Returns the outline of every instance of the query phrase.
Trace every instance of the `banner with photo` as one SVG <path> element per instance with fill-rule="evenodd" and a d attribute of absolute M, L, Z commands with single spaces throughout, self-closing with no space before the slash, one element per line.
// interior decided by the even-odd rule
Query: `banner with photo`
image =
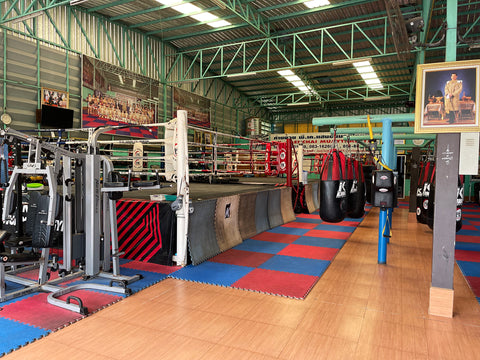
<path fill-rule="evenodd" d="M 200 96 L 177 88 L 173 88 L 173 95 L 174 107 L 175 111 L 182 110 L 186 110 L 188 118 L 188 124 L 201 127 L 210 128 L 210 100 Z"/>
<path fill-rule="evenodd" d="M 83 56 L 82 116 L 82 127 L 117 126 L 125 125 L 125 128 L 110 131 L 109 134 L 146 138 L 157 138 L 158 128 L 145 125 L 156 123 L 157 115 L 157 102 L 159 90 L 159 85 L 158 81 L 140 75 L 87 56 Z"/>

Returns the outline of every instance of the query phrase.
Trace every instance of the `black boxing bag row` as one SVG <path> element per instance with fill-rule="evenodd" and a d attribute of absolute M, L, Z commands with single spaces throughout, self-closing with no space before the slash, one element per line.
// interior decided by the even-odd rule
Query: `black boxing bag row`
<path fill-rule="evenodd" d="M 365 212 L 364 208 L 366 199 L 365 188 L 365 180 L 363 172 L 363 167 L 361 162 L 357 160 L 353 160 L 352 169 L 353 174 L 352 175 L 353 179 L 351 187 L 347 197 L 347 216 L 351 218 L 360 218 L 364 216 Z"/>
<path fill-rule="evenodd" d="M 342 221 L 345 217 L 346 209 L 346 192 L 344 175 L 345 163 L 345 158 L 343 154 L 336 149 L 332 149 L 329 153 L 325 154 L 323 158 L 322 167 L 320 175 L 320 218 L 324 221 L 333 223 Z"/>

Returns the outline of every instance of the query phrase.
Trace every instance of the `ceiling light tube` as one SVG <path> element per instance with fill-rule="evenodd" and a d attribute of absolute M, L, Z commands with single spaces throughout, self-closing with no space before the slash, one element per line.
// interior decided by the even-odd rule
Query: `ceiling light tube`
<path fill-rule="evenodd" d="M 307 102 L 299 102 L 295 103 L 288 103 L 287 106 L 291 106 L 304 105 L 308 105 L 311 103 Z"/>
<path fill-rule="evenodd" d="M 359 59 L 352 59 L 340 60 L 332 63 L 333 66 L 340 66 L 347 65 L 359 62 L 367 61 L 371 61 L 371 58 L 361 58 Z"/>
<path fill-rule="evenodd" d="M 366 97 L 365 96 L 364 101 L 375 101 L 384 100 L 388 100 L 392 97 L 388 96 L 373 96 L 371 97 Z"/>
<path fill-rule="evenodd" d="M 245 76 L 249 76 L 254 75 L 257 73 L 255 72 L 246 72 L 244 73 L 239 73 L 235 74 L 227 75 L 227 78 L 231 78 Z"/>

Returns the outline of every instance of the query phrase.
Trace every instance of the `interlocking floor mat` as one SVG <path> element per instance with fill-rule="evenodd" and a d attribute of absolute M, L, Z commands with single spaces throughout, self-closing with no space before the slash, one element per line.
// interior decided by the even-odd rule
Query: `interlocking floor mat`
<path fill-rule="evenodd" d="M 48 293 L 36 292 L 15 299 L 0 303 L 0 357 L 5 354 L 34 341 L 52 332 L 62 328 L 85 317 L 85 316 L 52 305 L 47 302 Z M 140 274 L 143 278 L 127 286 L 135 293 L 164 279 L 170 274 L 180 268 L 135 261 L 121 260 L 121 274 L 128 276 Z M 64 300 L 68 296 L 76 296 L 82 299 L 84 306 L 88 308 L 89 313 L 93 313 L 121 300 L 125 296 L 109 292 L 90 290 L 78 290 L 59 298 Z M 84 284 L 90 282 L 108 285 L 110 281 L 106 279 L 96 278 L 86 281 L 77 279 L 58 284 L 63 287 L 78 283 Z M 32 279 L 38 278 L 38 270 L 32 270 L 22 273 L 22 277 Z M 21 289 L 22 285 L 7 281 L 7 293 L 13 291 Z M 52 273 L 52 280 L 56 273 Z"/>
<path fill-rule="evenodd" d="M 455 258 L 458 265 L 478 301 L 480 302 L 480 218 L 480 206 L 475 203 L 467 203 L 463 205 L 462 214 L 462 228 L 456 233 L 455 254 Z"/>
<path fill-rule="evenodd" d="M 170 277 L 184 280 L 254 291 L 298 299 L 304 299 L 326 269 L 351 234 L 363 219 L 346 219 L 342 222 L 333 224 L 323 222 L 320 218 L 318 212 L 310 214 L 299 214 L 294 221 L 260 233 L 244 241 L 240 244 L 196 266 L 190 265 L 172 273 Z"/>

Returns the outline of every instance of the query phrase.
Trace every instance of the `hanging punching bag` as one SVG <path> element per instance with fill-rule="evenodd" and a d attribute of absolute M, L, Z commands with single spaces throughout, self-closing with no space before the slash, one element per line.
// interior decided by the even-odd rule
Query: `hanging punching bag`
<path fill-rule="evenodd" d="M 420 217 L 420 222 L 426 224 L 427 222 L 427 217 L 429 202 L 429 198 L 431 185 L 435 172 L 435 162 L 430 160 L 427 164 L 425 181 L 423 185 L 422 198 L 422 203 Z"/>
<path fill-rule="evenodd" d="M 422 201 L 422 196 L 424 179 L 425 169 L 426 164 L 424 162 L 420 162 L 419 167 L 419 174 L 416 191 L 416 214 L 417 222 L 420 222 L 420 218 Z"/>
<path fill-rule="evenodd" d="M 353 180 L 350 192 L 347 201 L 348 206 L 347 209 L 347 216 L 351 218 L 360 218 L 364 216 L 365 212 L 364 208 L 366 199 L 365 185 L 365 181 L 363 171 L 363 166 L 361 162 L 357 160 L 353 160 Z"/>
<path fill-rule="evenodd" d="M 426 222 L 429 227 L 433 230 L 434 218 L 435 197 L 435 175 L 433 175 L 433 178 L 430 184 L 430 188 L 428 200 L 428 205 L 426 213 Z"/>
<path fill-rule="evenodd" d="M 344 174 L 346 174 L 345 179 L 346 201 L 345 203 L 346 207 L 346 212 L 349 213 L 351 204 L 350 199 L 350 194 L 352 187 L 354 179 L 354 169 L 353 171 L 354 163 L 354 158 L 350 157 L 346 158 L 345 170 Z"/>
<path fill-rule="evenodd" d="M 345 166 L 345 158 L 343 154 L 336 149 L 332 149 L 329 153 L 325 154 L 323 158 L 322 167 L 320 177 L 320 217 L 323 221 L 330 222 L 339 222 L 344 219 L 346 210 L 346 195 L 344 175 L 342 171 Z"/>
<path fill-rule="evenodd" d="M 463 175 L 459 175 L 458 179 L 457 194 L 456 215 L 456 231 L 458 232 L 462 227 L 462 207 L 464 199 L 464 177 Z"/>
<path fill-rule="evenodd" d="M 371 205 L 372 201 L 371 187 L 372 185 L 372 172 L 377 168 L 373 165 L 363 165 L 363 175 L 365 180 L 366 198 L 366 202 L 370 203 Z"/>

